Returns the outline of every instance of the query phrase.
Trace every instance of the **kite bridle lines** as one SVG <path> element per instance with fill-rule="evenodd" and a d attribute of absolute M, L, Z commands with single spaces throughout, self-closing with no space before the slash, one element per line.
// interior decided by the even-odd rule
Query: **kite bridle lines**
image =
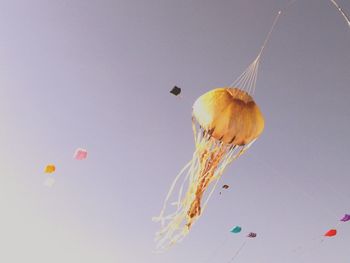
<path fill-rule="evenodd" d="M 287 4 L 283 11 L 279 10 L 265 39 L 256 58 L 253 61 L 247 68 L 229 87 L 236 87 L 242 90 L 247 92 L 248 94 L 253 95 L 255 91 L 258 70 L 261 57 L 266 46 L 279 19 L 282 13 L 283 13 L 297 0 L 290 0 Z M 338 10 L 341 14 L 347 23 L 350 29 L 350 18 L 338 4 L 335 0 L 330 0 L 333 4 Z"/>

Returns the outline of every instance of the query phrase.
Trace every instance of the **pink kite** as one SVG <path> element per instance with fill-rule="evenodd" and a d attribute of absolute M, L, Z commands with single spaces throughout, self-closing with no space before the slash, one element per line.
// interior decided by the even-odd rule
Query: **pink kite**
<path fill-rule="evenodd" d="M 83 160 L 87 158 L 87 150 L 80 148 L 79 148 L 75 151 L 74 158 L 77 160 Z"/>

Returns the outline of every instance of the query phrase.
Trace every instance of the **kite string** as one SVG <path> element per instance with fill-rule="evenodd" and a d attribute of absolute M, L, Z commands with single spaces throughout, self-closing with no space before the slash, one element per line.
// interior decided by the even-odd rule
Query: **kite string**
<path fill-rule="evenodd" d="M 244 241 L 240 248 L 236 251 L 235 255 L 232 257 L 228 263 L 233 262 L 235 259 L 239 254 L 246 244 L 247 241 Z"/>
<path fill-rule="evenodd" d="M 262 46 L 261 47 L 260 51 L 257 56 L 258 61 L 259 60 L 264 49 L 268 42 L 275 27 L 280 16 L 282 12 L 283 11 L 279 10 L 274 20 L 269 32 L 268 33 L 264 41 Z"/>
<path fill-rule="evenodd" d="M 260 60 L 262 56 L 263 52 L 269 41 L 276 25 L 282 13 L 286 11 L 296 0 L 290 0 L 284 8 L 278 11 L 276 15 L 268 33 L 265 38 L 257 56 L 254 60 L 246 69 L 230 86 L 230 87 L 234 87 L 235 86 L 245 91 L 249 94 L 254 94 L 257 78 L 257 73 L 259 65 Z"/>
<path fill-rule="evenodd" d="M 229 236 L 226 236 L 226 237 L 216 248 L 209 256 L 204 262 L 212 262 L 214 261 L 210 259 L 214 258 L 223 246 L 225 246 L 228 240 Z"/>
<path fill-rule="evenodd" d="M 341 14 L 347 23 L 350 29 L 350 18 L 348 16 L 338 4 L 335 0 L 330 0 L 338 10 Z"/>
<path fill-rule="evenodd" d="M 290 0 L 285 7 L 277 12 L 277 15 L 276 15 L 272 25 L 265 39 L 255 60 L 257 61 L 257 65 L 258 63 L 259 65 L 260 59 L 264 50 L 270 39 L 276 25 L 283 11 L 283 14 L 289 7 L 291 5 L 295 2 L 297 1 L 295 0 Z M 255 88 L 254 86 L 253 88 Z"/>
<path fill-rule="evenodd" d="M 296 0 L 293 0 L 289 1 L 283 11 L 281 10 L 279 10 L 267 35 L 261 47 L 260 51 L 257 56 L 257 60 L 260 60 L 260 58 L 270 38 L 282 12 L 285 12 L 289 7 L 291 5 L 295 2 L 296 2 Z M 350 28 L 350 19 L 349 17 L 339 5 L 335 0 L 330 0 L 338 10 L 341 14 L 347 23 Z"/>

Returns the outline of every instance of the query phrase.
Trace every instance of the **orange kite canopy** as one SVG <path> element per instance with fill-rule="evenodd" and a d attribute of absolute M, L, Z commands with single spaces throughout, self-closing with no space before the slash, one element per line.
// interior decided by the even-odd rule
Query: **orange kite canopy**
<path fill-rule="evenodd" d="M 337 230 L 336 229 L 332 229 L 330 230 L 323 235 L 327 237 L 332 237 L 336 235 L 337 234 Z"/>
<path fill-rule="evenodd" d="M 45 169 L 45 173 L 51 173 L 55 172 L 56 168 L 55 166 L 56 165 L 50 164 L 48 165 L 47 165 Z"/>
<path fill-rule="evenodd" d="M 214 138 L 227 144 L 230 144 L 242 146 L 248 144 L 260 136 L 264 128 L 264 118 L 259 108 L 256 104 L 253 99 L 248 93 L 237 88 L 230 88 L 218 88 L 205 93 L 196 100 L 193 106 L 193 117 L 196 119 L 200 126 Z"/>

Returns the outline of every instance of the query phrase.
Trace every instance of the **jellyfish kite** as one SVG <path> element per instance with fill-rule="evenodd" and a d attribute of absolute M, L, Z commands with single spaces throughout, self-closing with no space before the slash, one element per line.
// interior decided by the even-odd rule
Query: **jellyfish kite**
<path fill-rule="evenodd" d="M 264 129 L 264 117 L 253 97 L 257 78 L 257 73 L 261 56 L 281 12 L 279 11 L 267 36 L 256 58 L 240 76 L 229 86 L 213 89 L 200 96 L 193 104 L 192 121 L 195 148 L 192 158 L 179 173 L 175 178 L 166 197 L 160 215 L 152 219 L 156 222 L 160 222 L 161 228 L 156 235 L 157 251 L 162 251 L 179 242 L 188 234 L 191 228 L 201 215 L 214 191 L 216 186 L 226 167 L 244 153 L 259 137 Z"/>
<path fill-rule="evenodd" d="M 158 234 L 159 248 L 164 248 L 181 240 L 189 231 L 194 222 L 201 216 L 203 210 L 225 168 L 234 160 L 243 154 L 259 136 L 262 132 L 264 128 L 264 118 L 259 108 L 252 98 L 247 92 L 237 88 L 226 87 L 224 88 L 218 88 L 208 92 L 198 98 L 193 105 L 193 128 L 195 143 L 195 150 L 192 159 L 184 168 L 175 179 L 166 198 L 163 209 L 158 217 L 153 219 L 161 223 L 161 229 Z M 175 212 L 165 215 L 169 198 L 173 193 L 176 185 L 182 175 L 185 175 L 183 181 L 180 186 L 177 199 L 173 204 L 175 207 Z M 206 198 L 203 206 L 202 200 L 206 191 L 212 183 L 214 185 Z"/>
<path fill-rule="evenodd" d="M 158 249 L 163 249 L 182 240 L 188 233 L 194 222 L 200 217 L 207 202 L 211 196 L 219 179 L 227 166 L 245 152 L 260 135 L 264 128 L 264 118 L 258 106 L 250 94 L 254 91 L 257 70 L 261 52 L 258 56 L 243 74 L 234 83 L 241 85 L 214 89 L 200 96 L 193 105 L 192 122 L 195 144 L 195 150 L 192 159 L 177 176 L 171 186 L 160 214 L 153 220 L 161 223 L 161 230 L 157 233 Z M 177 198 L 172 204 L 176 209 L 171 213 L 165 216 L 169 199 L 174 195 L 174 191 L 182 175 L 184 178 L 179 187 Z M 210 185 L 214 185 L 207 195 L 203 204 L 202 200 Z"/>

